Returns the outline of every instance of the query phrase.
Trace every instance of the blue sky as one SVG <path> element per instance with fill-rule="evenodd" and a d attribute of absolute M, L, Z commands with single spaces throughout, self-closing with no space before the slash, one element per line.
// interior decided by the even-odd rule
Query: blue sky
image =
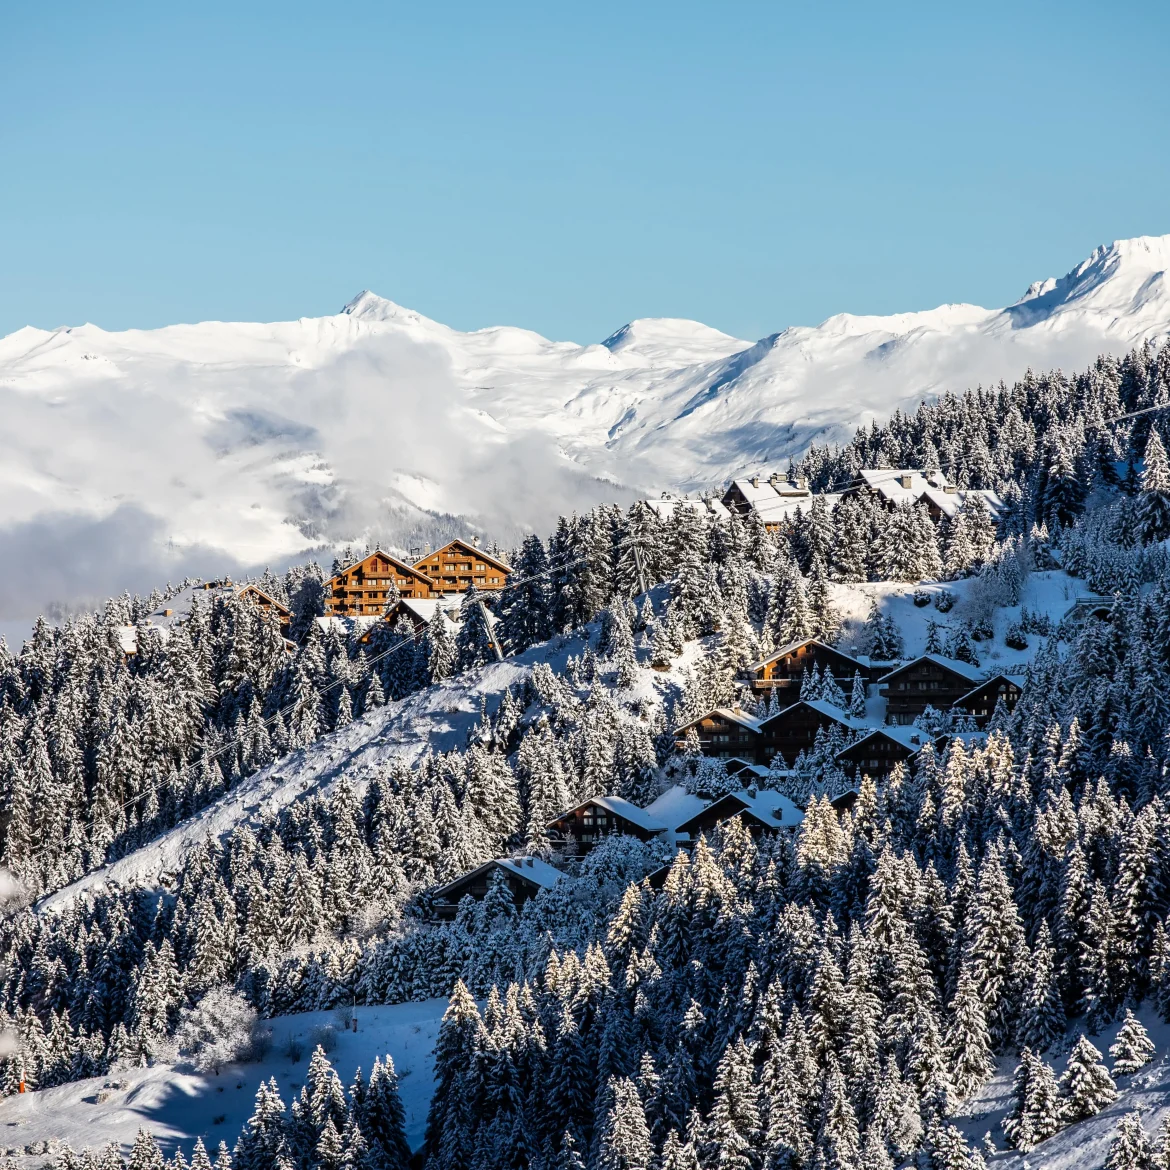
<path fill-rule="evenodd" d="M 0 332 L 90 320 L 110 329 L 201 319 L 281 319 L 333 312 L 365 286 L 461 329 L 508 322 L 571 340 L 598 340 L 633 316 L 691 316 L 748 339 L 842 311 L 884 313 L 962 299 L 995 306 L 1016 298 L 1032 279 L 1061 274 L 1101 241 L 1170 231 L 1170 93 L 1164 59 L 1170 8 L 1154 3 L 903 4 L 609 3 L 219 4 L 24 4 L 0 8 Z"/>

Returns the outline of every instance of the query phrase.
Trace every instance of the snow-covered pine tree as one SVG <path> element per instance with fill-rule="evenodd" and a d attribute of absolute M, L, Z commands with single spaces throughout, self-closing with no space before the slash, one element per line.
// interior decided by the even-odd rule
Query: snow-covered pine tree
<path fill-rule="evenodd" d="M 1104 1166 L 1104 1170 L 1154 1170 L 1154 1149 L 1142 1126 L 1140 1113 L 1135 1110 L 1124 1115 L 1119 1123 L 1117 1133 L 1112 1142 Z"/>
<path fill-rule="evenodd" d="M 1143 468 L 1140 479 L 1141 492 L 1135 502 L 1136 516 L 1136 535 L 1144 544 L 1162 540 L 1170 536 L 1170 461 L 1157 429 L 1151 428 L 1144 455 Z"/>
<path fill-rule="evenodd" d="M 1065 1119 L 1071 1123 L 1094 1115 L 1117 1099 L 1118 1093 L 1109 1071 L 1101 1061 L 1101 1054 L 1082 1033 L 1069 1056 L 1066 1070 L 1059 1082 Z"/>
<path fill-rule="evenodd" d="M 1113 1076 L 1130 1076 L 1150 1062 L 1156 1049 L 1145 1028 L 1131 1010 L 1127 1007 L 1122 1025 L 1118 1032 L 1115 1042 L 1109 1049 L 1109 1053 L 1113 1059 Z"/>

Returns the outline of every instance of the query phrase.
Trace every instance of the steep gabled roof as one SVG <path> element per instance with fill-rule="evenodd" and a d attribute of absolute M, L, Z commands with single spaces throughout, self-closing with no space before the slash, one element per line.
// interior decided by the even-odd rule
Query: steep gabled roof
<path fill-rule="evenodd" d="M 646 811 L 656 819 L 663 822 L 672 829 L 692 818 L 708 806 L 709 801 L 692 793 L 688 793 L 681 785 L 674 785 L 649 805 Z"/>
<path fill-rule="evenodd" d="M 805 645 L 814 644 L 821 647 L 827 651 L 856 663 L 859 669 L 867 665 L 855 657 L 814 637 L 810 637 L 791 642 L 781 647 L 763 659 L 749 665 L 747 669 L 752 671 L 760 669 L 769 664 L 792 653 Z"/>
<path fill-rule="evenodd" d="M 495 567 L 503 573 L 508 574 L 512 572 L 511 567 L 501 560 L 487 553 L 465 540 L 456 538 L 450 541 L 442 547 L 431 552 L 420 558 L 414 563 L 416 568 L 424 562 L 457 546 L 474 559 L 478 557 Z"/>
<path fill-rule="evenodd" d="M 564 812 L 548 823 L 552 825 L 590 805 L 596 805 L 628 821 L 649 832 L 656 833 L 666 831 L 667 826 L 655 818 L 647 811 L 622 798 L 614 796 L 595 796 Z"/>
<path fill-rule="evenodd" d="M 743 813 L 748 813 L 769 828 L 794 827 L 804 820 L 804 813 L 788 798 L 773 790 L 759 790 L 754 794 L 745 789 L 722 795 L 702 809 L 698 810 L 678 826 L 677 831 L 682 832 L 687 831 L 687 825 L 703 814 L 712 814 L 721 821 Z"/>
<path fill-rule="evenodd" d="M 803 706 L 813 709 L 822 715 L 844 726 L 854 730 L 863 729 L 866 725 L 862 721 L 849 716 L 846 711 L 824 700 L 799 700 L 773 715 L 759 722 L 759 730 L 764 731 L 769 724 L 780 719 L 797 708 Z"/>
<path fill-rule="evenodd" d="M 448 891 L 454 890 L 489 870 L 498 868 L 517 876 L 522 880 L 543 889 L 550 889 L 563 880 L 572 880 L 568 876 L 539 858 L 527 857 L 492 859 L 447 883 L 434 892 L 435 900 L 441 900 Z"/>
<path fill-rule="evenodd" d="M 674 734 L 680 734 L 706 718 L 718 715 L 738 724 L 754 732 L 759 732 L 761 724 L 760 720 L 746 714 L 742 709 L 719 707 L 705 712 L 677 728 Z"/>
<path fill-rule="evenodd" d="M 1022 690 L 1022 683 L 1004 674 L 1000 673 L 984 679 L 973 688 L 955 701 L 953 705 L 957 707 L 962 705 L 965 700 L 985 689 L 990 685 L 1001 682 L 1011 684 Z"/>
<path fill-rule="evenodd" d="M 676 509 L 681 506 L 707 513 L 719 519 L 725 519 L 730 516 L 730 512 L 721 501 L 713 498 L 702 498 L 696 499 L 665 495 L 656 499 L 648 499 L 643 501 L 660 520 L 666 521 L 670 519 Z"/>
<path fill-rule="evenodd" d="M 984 676 L 980 668 L 959 660 L 945 657 L 941 655 L 930 653 L 921 656 L 892 670 L 880 680 L 883 685 L 890 680 L 911 669 L 924 661 L 929 661 L 975 683 L 982 680 Z"/>
<path fill-rule="evenodd" d="M 246 583 L 238 588 L 235 593 L 235 597 L 242 597 L 247 594 L 254 594 L 266 601 L 273 607 L 291 617 L 291 612 L 289 608 L 275 599 L 254 584 Z"/>
<path fill-rule="evenodd" d="M 839 758 L 846 753 L 854 750 L 875 737 L 884 737 L 915 753 L 923 748 L 932 738 L 922 729 L 911 726 L 896 725 L 874 728 L 854 742 L 841 750 L 835 758 Z"/>
<path fill-rule="evenodd" d="M 388 561 L 393 568 L 406 576 L 418 578 L 437 591 L 438 587 L 434 581 L 418 568 L 405 562 L 381 549 L 377 548 L 359 560 L 345 567 L 325 582 L 327 587 L 331 586 L 346 574 L 351 572 L 363 565 L 374 557 L 379 557 Z"/>

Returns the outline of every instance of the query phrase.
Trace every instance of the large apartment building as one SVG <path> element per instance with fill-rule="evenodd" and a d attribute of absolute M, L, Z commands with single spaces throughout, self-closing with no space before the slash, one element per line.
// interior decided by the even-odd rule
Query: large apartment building
<path fill-rule="evenodd" d="M 453 540 L 441 548 L 425 555 L 414 563 L 414 568 L 427 576 L 438 593 L 465 593 L 473 584 L 477 590 L 501 590 L 511 569 L 506 563 L 461 540 Z"/>

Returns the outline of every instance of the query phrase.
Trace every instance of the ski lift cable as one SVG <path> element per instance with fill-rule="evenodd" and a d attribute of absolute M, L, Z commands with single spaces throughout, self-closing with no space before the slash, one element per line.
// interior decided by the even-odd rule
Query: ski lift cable
<path fill-rule="evenodd" d="M 1107 424 L 1123 421 L 1132 418 L 1156 411 L 1170 408 L 1170 402 L 1158 404 L 1120 415 L 1103 420 Z"/>

